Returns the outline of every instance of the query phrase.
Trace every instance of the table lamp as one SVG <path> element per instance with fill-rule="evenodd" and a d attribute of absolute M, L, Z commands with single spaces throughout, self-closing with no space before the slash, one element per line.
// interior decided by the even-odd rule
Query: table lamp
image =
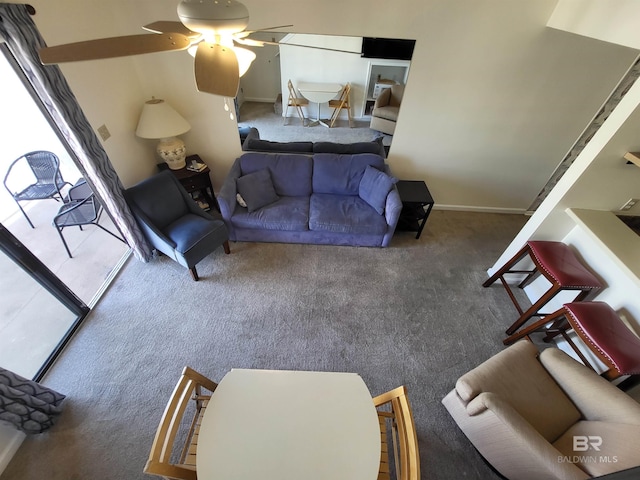
<path fill-rule="evenodd" d="M 162 159 L 167 163 L 170 169 L 177 170 L 185 167 L 186 148 L 184 142 L 176 136 L 185 133 L 190 130 L 190 126 L 188 122 L 167 103 L 163 100 L 153 98 L 145 103 L 137 126 L 136 135 L 141 138 L 150 139 L 160 139 L 157 148 L 157 152 Z"/>

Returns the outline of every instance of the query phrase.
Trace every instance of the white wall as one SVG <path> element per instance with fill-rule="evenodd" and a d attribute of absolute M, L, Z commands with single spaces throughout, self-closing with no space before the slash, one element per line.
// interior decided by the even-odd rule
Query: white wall
<path fill-rule="evenodd" d="M 287 83 L 289 79 L 296 85 L 300 82 L 322 82 L 346 84 L 350 81 L 352 88 L 350 95 L 352 104 L 352 114 L 357 116 L 362 109 L 366 94 L 365 90 L 366 86 L 369 61 L 360 56 L 362 37 L 331 36 L 300 34 L 294 34 L 286 37 L 283 41 L 290 44 L 306 45 L 357 52 L 353 54 L 300 47 L 283 44 L 280 46 L 281 58 L 281 86 L 285 103 L 288 96 Z M 321 109 L 321 118 L 329 118 L 333 110 L 329 108 L 327 104 L 322 104 Z M 313 118 L 317 118 L 317 104 L 311 103 L 309 115 Z M 289 116 L 295 116 L 295 112 L 290 108 Z M 342 115 L 347 118 L 346 111 Z"/>
<path fill-rule="evenodd" d="M 341 5 L 338 17 L 332 4 L 305 1 L 292 3 L 288 0 L 244 0 L 251 13 L 250 29 L 292 23 L 296 32 L 352 36 L 380 36 L 417 39 L 403 108 L 389 158 L 394 173 L 400 177 L 426 179 L 439 207 L 522 212 L 529 206 L 552 172 L 615 85 L 635 54 L 631 50 L 544 27 L 557 3 L 553 0 L 530 2 L 506 2 L 499 0 L 404 0 L 393 2 L 354 0 Z M 143 100 L 151 96 L 164 97 L 191 122 L 193 129 L 183 137 L 190 152 L 199 153 L 212 169 L 214 186 L 220 185 L 233 159 L 240 151 L 236 128 L 223 111 L 221 98 L 197 93 L 193 87 L 192 59 L 183 53 L 159 53 L 126 59 L 86 62 L 62 67 L 94 127 L 106 123 L 114 136 L 104 144 L 126 185 L 152 173 L 156 160 L 152 145 L 132 135 Z M 77 0 L 36 0 L 36 22 L 50 44 L 112 35 L 139 33 L 139 25 L 158 19 L 175 19 L 175 0 L 88 2 Z"/>
<path fill-rule="evenodd" d="M 256 58 L 247 72 L 241 79 L 240 86 L 244 101 L 275 102 L 277 96 L 281 93 L 280 70 L 280 60 L 279 47 L 275 45 L 265 45 L 262 47 L 244 47 L 250 49 L 256 53 Z M 279 41 L 285 34 L 280 34 L 263 32 L 252 35 L 252 38 L 269 41 Z"/>
<path fill-rule="evenodd" d="M 630 47 L 640 49 L 640 32 L 637 21 L 640 16 L 640 3 L 636 0 L 618 0 L 612 2 L 597 0 L 560 0 L 551 16 L 547 25 L 551 27 L 613 43 Z"/>

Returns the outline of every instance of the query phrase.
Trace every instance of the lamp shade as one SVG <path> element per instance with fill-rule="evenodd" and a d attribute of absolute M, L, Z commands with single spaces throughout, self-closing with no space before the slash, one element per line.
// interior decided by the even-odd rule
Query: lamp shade
<path fill-rule="evenodd" d="M 189 123 L 164 100 L 153 98 L 144 104 L 137 127 L 136 136 L 147 139 L 157 139 L 173 137 L 185 133 L 191 129 Z"/>

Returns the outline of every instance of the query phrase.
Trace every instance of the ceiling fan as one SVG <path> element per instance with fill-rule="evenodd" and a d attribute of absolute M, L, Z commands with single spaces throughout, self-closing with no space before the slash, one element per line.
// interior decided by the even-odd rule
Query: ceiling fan
<path fill-rule="evenodd" d="M 120 57 L 149 53 L 189 49 L 195 56 L 194 69 L 196 84 L 199 91 L 227 97 L 236 97 L 239 85 L 239 79 L 256 56 L 252 51 L 234 45 L 260 46 L 275 43 L 254 40 L 246 37 L 255 32 L 290 27 L 291 25 L 271 27 L 259 30 L 245 30 L 249 22 L 249 12 L 245 5 L 236 0 L 181 0 L 176 10 L 180 21 L 157 21 L 142 27 L 153 34 L 133 35 L 92 40 L 42 48 L 38 51 L 43 64 L 49 64 Z"/>

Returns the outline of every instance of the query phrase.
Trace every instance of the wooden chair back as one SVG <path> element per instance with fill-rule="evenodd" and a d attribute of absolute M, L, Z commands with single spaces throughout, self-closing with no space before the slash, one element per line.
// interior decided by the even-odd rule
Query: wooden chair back
<path fill-rule="evenodd" d="M 373 398 L 374 404 L 378 410 L 378 415 L 381 432 L 381 460 L 378 480 L 389 480 L 391 477 L 389 457 L 389 436 L 393 445 L 394 461 L 397 480 L 420 480 L 420 465 L 418 443 L 412 411 L 405 386 L 402 386 Z M 391 431 L 386 427 L 391 423 Z"/>
<path fill-rule="evenodd" d="M 329 101 L 329 106 L 334 109 L 331 117 L 329 126 L 332 127 L 339 116 L 340 112 L 344 109 L 346 109 L 348 114 L 349 125 L 351 128 L 352 122 L 351 111 L 350 98 L 350 94 L 351 86 L 348 82 L 343 88 L 338 99 Z"/>
<path fill-rule="evenodd" d="M 287 84 L 289 93 L 287 105 L 284 115 L 284 121 L 286 124 L 288 111 L 289 107 L 295 108 L 297 113 L 301 120 L 304 126 L 305 117 L 304 112 L 302 109 L 303 106 L 308 106 L 308 100 L 302 97 L 299 97 L 295 90 L 294 86 L 291 80 L 289 79 Z"/>
<path fill-rule="evenodd" d="M 166 479 L 191 480 L 197 480 L 196 469 L 196 450 L 200 424 L 211 395 L 203 395 L 202 389 L 212 392 L 216 389 L 217 384 L 189 367 L 184 367 L 182 374 L 166 406 L 154 438 L 148 460 L 144 468 L 144 473 L 161 476 Z M 177 463 L 172 463 L 172 456 L 177 435 L 181 426 L 185 412 L 190 400 L 195 402 L 195 413 L 191 422 L 179 459 Z"/>

